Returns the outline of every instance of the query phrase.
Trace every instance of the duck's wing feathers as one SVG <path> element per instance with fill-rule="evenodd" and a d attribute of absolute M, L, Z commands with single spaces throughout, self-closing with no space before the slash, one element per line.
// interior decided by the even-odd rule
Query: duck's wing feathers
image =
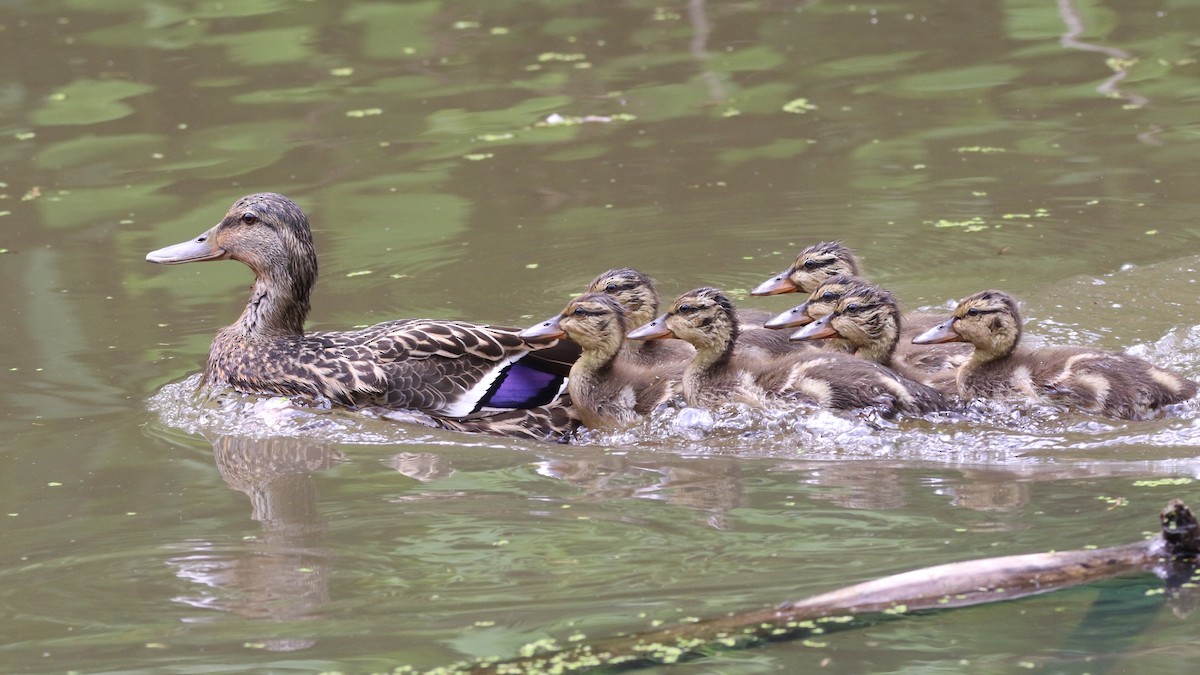
<path fill-rule="evenodd" d="M 465 322 L 430 320 L 399 320 L 380 324 L 355 331 L 307 334 L 307 338 L 314 346 L 311 365 L 324 381 L 338 384 L 342 399 L 354 405 L 380 405 L 391 408 L 413 409 L 450 417 L 463 417 L 484 408 L 506 409 L 535 407 L 551 403 L 563 390 L 572 357 L 579 350 L 569 343 L 561 347 L 549 343 L 545 349 L 535 349 L 519 338 L 513 330 Z"/>

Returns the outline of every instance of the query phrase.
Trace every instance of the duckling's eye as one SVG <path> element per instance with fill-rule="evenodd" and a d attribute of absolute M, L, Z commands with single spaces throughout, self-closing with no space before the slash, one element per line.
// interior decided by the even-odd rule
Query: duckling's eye
<path fill-rule="evenodd" d="M 244 224 L 251 225 L 257 223 L 259 219 L 256 214 L 247 212 L 242 215 L 241 219 Z"/>
<path fill-rule="evenodd" d="M 692 313 L 698 310 L 698 307 L 686 304 L 682 305 L 678 308 L 679 313 L 687 314 Z"/>
<path fill-rule="evenodd" d="M 982 312 L 977 308 L 974 307 L 967 310 L 966 315 L 969 316 L 978 316 Z"/>
<path fill-rule="evenodd" d="M 819 265 L 818 261 L 814 259 L 808 259 L 803 263 L 804 269 L 812 270 L 818 267 Z"/>
<path fill-rule="evenodd" d="M 839 298 L 839 294 L 833 291 L 826 291 L 821 297 L 822 300 L 835 300 Z"/>
<path fill-rule="evenodd" d="M 606 292 L 610 293 L 614 292 L 618 290 L 618 285 L 615 283 L 610 283 L 606 285 L 605 290 Z"/>
<path fill-rule="evenodd" d="M 851 303 L 845 307 L 845 311 L 850 312 L 856 312 L 863 308 L 857 303 Z"/>

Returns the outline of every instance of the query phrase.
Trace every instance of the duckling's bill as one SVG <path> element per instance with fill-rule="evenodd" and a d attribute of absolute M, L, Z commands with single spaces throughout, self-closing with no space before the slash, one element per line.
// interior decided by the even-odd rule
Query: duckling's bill
<path fill-rule="evenodd" d="M 912 343 L 917 344 L 934 344 L 952 342 L 961 342 L 965 340 L 955 331 L 953 325 L 956 319 L 952 318 L 928 330 L 913 338 Z"/>
<path fill-rule="evenodd" d="M 838 336 L 838 331 L 830 324 L 835 314 L 830 314 L 815 322 L 807 325 L 789 336 L 789 340 L 794 341 L 800 341 L 821 339 Z"/>
<path fill-rule="evenodd" d="M 529 341 L 541 341 L 554 339 L 558 339 L 566 337 L 566 333 L 561 327 L 562 315 L 556 315 L 548 320 L 525 329 L 519 332 L 517 336 L 524 340 Z"/>
<path fill-rule="evenodd" d="M 180 264 L 192 262 L 224 259 L 228 257 L 227 252 L 216 243 L 217 226 L 214 227 L 194 239 L 150 252 L 146 256 L 147 261 L 159 264 Z"/>
<path fill-rule="evenodd" d="M 809 305 L 807 301 L 795 307 L 779 314 L 764 323 L 764 327 L 772 329 L 792 328 L 809 324 L 815 320 L 807 313 Z"/>
<path fill-rule="evenodd" d="M 800 290 L 790 278 L 790 269 L 774 277 L 763 282 L 752 290 L 750 294 L 754 296 L 766 296 L 780 294 L 797 292 Z"/>
<path fill-rule="evenodd" d="M 644 325 L 626 334 L 627 339 L 649 340 L 671 338 L 675 337 L 674 333 L 666 326 L 667 314 L 663 314 L 651 322 Z"/>

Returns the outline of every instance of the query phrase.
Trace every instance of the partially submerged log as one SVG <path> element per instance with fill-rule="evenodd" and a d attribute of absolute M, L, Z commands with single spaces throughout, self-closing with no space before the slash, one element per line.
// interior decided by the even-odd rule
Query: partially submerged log
<path fill-rule="evenodd" d="M 1192 511 L 1179 500 L 1172 500 L 1160 514 L 1160 536 L 1120 547 L 997 557 L 935 566 L 877 579 L 768 609 L 756 610 L 588 644 L 577 644 L 564 649 L 551 640 L 527 646 L 518 659 L 457 665 L 465 672 L 505 674 L 578 672 L 598 667 L 633 667 L 672 662 L 713 649 L 739 647 L 765 641 L 796 638 L 822 630 L 825 625 L 846 623 L 871 615 L 899 616 L 912 611 L 961 607 L 1015 599 L 1130 573 L 1153 572 L 1165 580 L 1187 581 L 1200 555 L 1200 528 Z"/>

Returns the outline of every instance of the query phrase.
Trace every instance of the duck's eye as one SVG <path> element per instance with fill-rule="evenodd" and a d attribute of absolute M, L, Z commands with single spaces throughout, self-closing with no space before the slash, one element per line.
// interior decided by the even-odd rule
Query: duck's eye
<path fill-rule="evenodd" d="M 978 316 L 982 312 L 977 308 L 974 307 L 967 310 L 966 315 L 969 316 Z"/>
<path fill-rule="evenodd" d="M 247 212 L 242 215 L 241 220 L 244 224 L 251 225 L 257 223 L 259 219 L 256 214 Z"/>
<path fill-rule="evenodd" d="M 839 294 L 833 291 L 826 291 L 820 298 L 827 301 L 834 300 L 838 299 Z"/>
<path fill-rule="evenodd" d="M 818 261 L 814 259 L 807 259 L 803 264 L 804 268 L 808 270 L 812 270 L 818 267 L 819 265 Z"/>
<path fill-rule="evenodd" d="M 850 312 L 855 312 L 859 311 L 862 307 L 857 303 L 851 303 L 845 307 L 845 311 Z"/>
<path fill-rule="evenodd" d="M 685 314 L 690 313 L 697 311 L 697 307 L 689 304 L 685 304 L 680 306 L 678 311 Z"/>
<path fill-rule="evenodd" d="M 605 290 L 606 292 L 610 293 L 614 292 L 618 290 L 618 285 L 615 283 L 610 283 L 606 285 Z"/>

